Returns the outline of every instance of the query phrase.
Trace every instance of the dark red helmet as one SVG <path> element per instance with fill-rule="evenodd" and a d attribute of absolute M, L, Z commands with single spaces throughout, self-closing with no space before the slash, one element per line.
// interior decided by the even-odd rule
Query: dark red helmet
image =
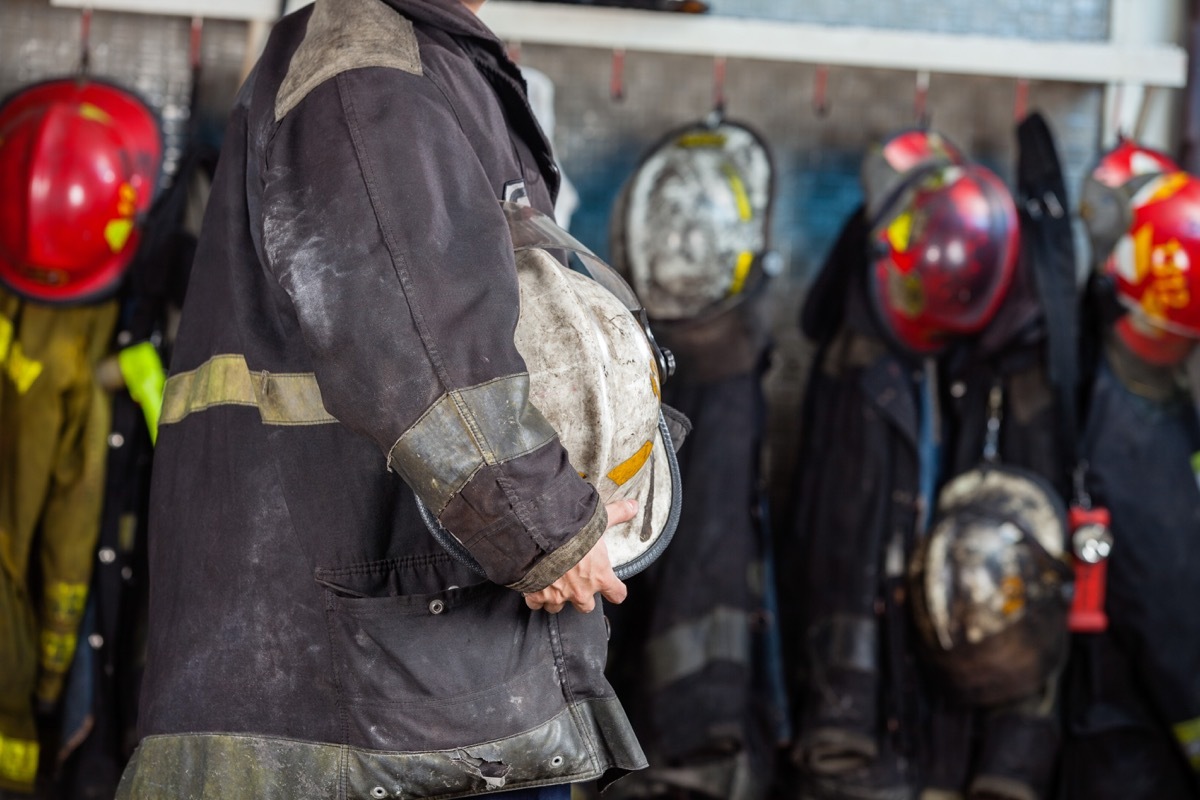
<path fill-rule="evenodd" d="M 874 220 L 872 235 L 874 250 L 871 279 L 874 306 L 887 333 L 906 350 L 922 355 L 935 353 L 945 346 L 950 337 L 980 332 L 995 315 L 1013 278 L 1018 254 L 1018 221 L 1014 201 L 1004 184 L 988 168 L 974 164 L 945 163 L 918 169 Z"/>
<path fill-rule="evenodd" d="M 136 96 L 114 85 L 89 80 L 63 79 L 32 85 L 8 97 L 0 107 L 0 194 L 5 212 L 0 216 L 0 282 L 20 295 L 45 303 L 75 303 L 98 299 L 116 289 L 139 243 L 138 217 L 150 208 L 158 180 L 164 147 L 156 114 Z"/>

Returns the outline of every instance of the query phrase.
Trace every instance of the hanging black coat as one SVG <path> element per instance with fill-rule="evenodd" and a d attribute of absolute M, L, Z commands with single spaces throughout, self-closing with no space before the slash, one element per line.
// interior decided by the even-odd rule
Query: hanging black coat
<path fill-rule="evenodd" d="M 801 429 L 802 447 L 798 462 L 797 511 L 789 536 L 780 541 L 778 579 L 800 776 L 796 780 L 797 797 L 825 800 L 847 797 L 903 800 L 915 795 L 917 674 L 910 644 L 912 630 L 902 589 L 906 553 L 911 549 L 919 514 L 919 368 L 887 348 L 869 312 L 865 290 L 868 226 L 861 211 L 849 220 L 807 300 L 804 315 L 804 332 L 819 344 L 808 382 Z"/>
<path fill-rule="evenodd" d="M 1103 634 L 1076 635 L 1066 692 L 1067 722 L 1062 800 L 1196 800 L 1200 793 L 1200 618 L 1193 612 L 1200 600 L 1200 492 L 1191 459 L 1200 449 L 1200 425 L 1191 399 L 1181 386 L 1170 387 L 1170 378 L 1149 370 L 1114 342 L 1105 354 L 1091 386 L 1082 451 L 1088 465 L 1088 491 L 1094 504 L 1110 509 L 1114 546 L 1109 560 L 1106 605 L 1110 628 Z M 1151 386 L 1158 390 L 1153 397 L 1143 396 Z"/>
<path fill-rule="evenodd" d="M 613 620 L 609 675 L 649 756 L 650 769 L 627 778 L 611 790 L 615 797 L 652 797 L 670 791 L 723 800 L 744 800 L 762 796 L 769 768 L 774 714 L 768 676 L 774 665 L 764 639 L 775 634 L 764 596 L 765 537 L 759 464 L 766 415 L 761 379 L 768 346 L 761 325 L 746 325 L 744 347 L 729 347 L 750 357 L 733 360 L 692 348 L 688 331 L 655 323 L 658 342 L 680 355 L 696 351 L 695 357 L 681 359 L 678 373 L 663 385 L 663 402 L 684 413 L 694 426 L 678 456 L 685 490 L 681 519 L 670 548 L 651 567 L 628 582 L 629 599 L 609 612 Z M 762 292 L 731 313 L 763 317 Z"/>

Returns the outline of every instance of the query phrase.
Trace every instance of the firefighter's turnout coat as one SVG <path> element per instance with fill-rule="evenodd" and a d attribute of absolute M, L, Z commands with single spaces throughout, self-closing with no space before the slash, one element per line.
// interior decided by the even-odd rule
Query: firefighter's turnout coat
<path fill-rule="evenodd" d="M 550 214 L 558 183 L 549 148 L 528 107 L 520 75 L 497 39 L 457 0 L 319 0 L 280 22 L 234 105 L 202 232 L 167 386 L 152 487 L 150 534 L 150 632 L 140 720 L 142 741 L 122 783 L 122 797 L 456 797 L 496 789 L 582 781 L 641 767 L 645 759 L 604 675 L 606 640 L 603 614 L 530 612 L 521 595 L 547 586 L 584 556 L 608 523 L 594 487 L 573 469 L 554 431 L 528 399 L 528 374 L 512 340 L 519 309 L 515 260 L 500 201 L 524 199 Z M 412 489 L 487 570 L 485 581 L 444 552 L 421 522 Z"/>

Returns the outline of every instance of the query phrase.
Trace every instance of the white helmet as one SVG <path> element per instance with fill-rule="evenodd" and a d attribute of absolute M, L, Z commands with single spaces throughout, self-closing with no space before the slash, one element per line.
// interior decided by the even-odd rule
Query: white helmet
<path fill-rule="evenodd" d="M 631 521 L 609 528 L 604 535 L 616 575 L 624 579 L 644 569 L 664 550 L 675 530 L 681 506 L 680 479 L 672 433 L 660 402 L 661 382 L 672 370 L 670 359 L 655 343 L 633 291 L 618 274 L 545 215 L 529 207 L 507 202 L 502 203 L 515 248 L 521 308 L 514 341 L 530 375 L 530 400 L 556 430 L 574 468 L 597 489 L 603 505 L 619 499 L 637 499 L 640 511 Z M 422 513 L 432 532 L 450 552 L 482 572 L 458 540 L 444 530 L 422 506 Z M 548 251 L 566 251 L 578 255 L 582 270 L 566 267 Z"/>

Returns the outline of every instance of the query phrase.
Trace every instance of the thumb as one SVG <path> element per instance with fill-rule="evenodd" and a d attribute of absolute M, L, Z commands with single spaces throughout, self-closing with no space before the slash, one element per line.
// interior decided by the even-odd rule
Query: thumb
<path fill-rule="evenodd" d="M 619 524 L 630 521 L 635 517 L 638 511 L 638 502 L 635 500 L 619 500 L 606 505 L 606 509 L 608 520 L 608 527 L 612 527 Z"/>

